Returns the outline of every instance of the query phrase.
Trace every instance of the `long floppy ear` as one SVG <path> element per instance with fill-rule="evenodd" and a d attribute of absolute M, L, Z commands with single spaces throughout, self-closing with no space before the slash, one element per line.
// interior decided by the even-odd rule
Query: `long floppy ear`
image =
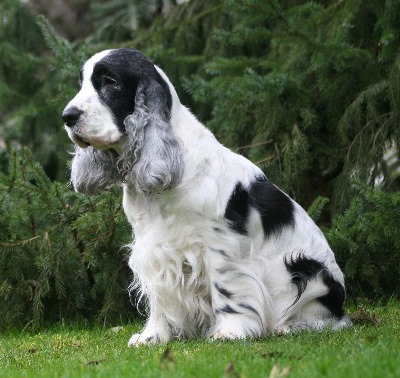
<path fill-rule="evenodd" d="M 91 146 L 84 148 L 76 147 L 75 155 L 72 161 L 71 172 L 71 181 L 75 190 L 78 192 L 91 195 L 95 195 L 100 193 L 112 185 L 122 181 L 121 175 L 117 169 L 117 164 L 118 156 L 116 152 L 112 150 L 103 151 L 95 149 Z"/>
<path fill-rule="evenodd" d="M 170 111 L 167 104 L 167 95 L 163 87 L 154 78 L 145 78 L 140 81 L 136 92 L 134 113 L 126 118 L 124 122 L 127 136 L 125 147 L 119 161 L 119 165 L 126 181 L 134 185 L 138 191 L 148 194 L 158 193 L 179 183 L 181 179 L 184 167 L 180 148 L 177 139 L 174 134 L 170 122 Z"/>

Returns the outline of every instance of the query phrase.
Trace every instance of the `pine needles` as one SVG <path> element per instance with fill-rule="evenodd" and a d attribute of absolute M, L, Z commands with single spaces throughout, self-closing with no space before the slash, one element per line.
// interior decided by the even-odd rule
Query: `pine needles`
<path fill-rule="evenodd" d="M 129 274 L 122 245 L 129 241 L 130 230 L 121 210 L 120 194 L 114 193 L 106 193 L 95 200 L 75 194 L 64 184 L 50 181 L 39 164 L 33 161 L 29 150 L 25 150 L 22 154 L 12 153 L 8 174 L 0 176 L 2 187 L 0 206 L 2 216 L 0 220 L 0 328 L 30 322 L 35 327 L 46 322 L 64 319 L 79 319 L 98 316 L 100 320 L 108 322 L 125 317 L 129 317 L 130 310 L 128 294 L 123 291 L 129 284 Z"/>
<path fill-rule="evenodd" d="M 346 275 L 349 293 L 356 295 L 376 296 L 397 294 L 399 263 L 398 213 L 400 124 L 400 9 L 396 1 L 364 2 L 360 0 L 317 2 L 262 0 L 194 0 L 178 6 L 170 2 L 146 2 L 122 0 L 92 2 L 87 20 L 89 33 L 79 40 L 69 41 L 59 35 L 45 16 L 35 17 L 24 2 L 6 0 L 0 3 L 0 160 L 0 235 L 0 327 L 30 322 L 35 325 L 64 318 L 88 318 L 108 322 L 132 312 L 125 292 L 130 276 L 121 246 L 130 241 L 131 231 L 122 212 L 119 190 L 93 198 L 76 195 L 67 185 L 70 142 L 62 128 L 60 114 L 67 101 L 76 92 L 79 67 L 91 53 L 118 46 L 138 47 L 165 70 L 181 99 L 216 135 L 222 143 L 248 157 L 263 168 L 267 176 L 309 210 L 312 217 L 331 229 L 328 235 Z M 11 145 L 20 151 L 12 153 Z M 22 151 L 27 145 L 32 152 Z"/>

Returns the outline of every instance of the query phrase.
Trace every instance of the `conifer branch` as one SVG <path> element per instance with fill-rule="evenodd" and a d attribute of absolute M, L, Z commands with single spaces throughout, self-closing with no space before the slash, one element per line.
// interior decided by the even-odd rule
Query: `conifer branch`
<path fill-rule="evenodd" d="M 269 144 L 273 142 L 274 141 L 270 139 L 270 140 L 254 143 L 241 146 L 238 147 L 234 150 L 237 152 L 247 149 L 253 148 L 256 147 L 263 146 L 267 144 Z"/>
<path fill-rule="evenodd" d="M 36 240 L 41 239 L 48 239 L 50 234 L 55 230 L 60 227 L 64 225 L 64 224 L 65 223 L 61 222 L 51 227 L 39 235 L 36 235 L 30 238 L 25 239 L 10 243 L 2 242 L 0 242 L 0 246 L 12 248 L 19 246 L 24 246 L 27 244 L 31 243 Z"/>
<path fill-rule="evenodd" d="M 256 161 L 255 163 L 256 165 L 260 165 L 269 161 L 273 159 L 276 155 L 277 154 L 272 154 L 267 157 Z"/>
<path fill-rule="evenodd" d="M 355 136 L 350 144 L 347 149 L 347 160 L 350 160 L 351 151 L 353 147 L 353 146 L 367 128 L 374 124 L 378 121 L 383 118 L 390 117 L 391 113 L 389 112 L 387 113 L 381 114 L 377 119 L 373 119 L 367 122 L 358 132 Z"/>

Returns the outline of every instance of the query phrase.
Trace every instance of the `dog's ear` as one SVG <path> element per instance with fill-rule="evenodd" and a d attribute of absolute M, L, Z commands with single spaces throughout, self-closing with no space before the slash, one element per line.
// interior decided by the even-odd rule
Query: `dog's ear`
<path fill-rule="evenodd" d="M 103 151 L 95 149 L 91 146 L 84 148 L 76 147 L 76 151 L 71 166 L 71 181 L 74 189 L 78 192 L 90 195 L 96 195 L 114 184 L 122 181 L 121 175 L 117 169 L 117 164 L 118 156 L 116 152 L 112 150 Z"/>
<path fill-rule="evenodd" d="M 168 100 L 170 94 L 165 91 L 169 88 L 163 86 L 154 77 L 140 79 L 136 92 L 134 113 L 125 118 L 124 122 L 126 130 L 126 140 L 123 153 L 119 161 L 119 166 L 126 182 L 135 186 L 137 190 L 146 194 L 157 193 L 174 186 L 180 182 L 183 170 L 183 161 L 179 144 L 173 132 L 170 120 L 170 104 Z"/>

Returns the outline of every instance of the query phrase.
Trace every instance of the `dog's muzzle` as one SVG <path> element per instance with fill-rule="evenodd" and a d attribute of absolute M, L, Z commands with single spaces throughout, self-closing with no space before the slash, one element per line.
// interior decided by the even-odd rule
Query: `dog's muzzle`
<path fill-rule="evenodd" d="M 75 107 L 71 107 L 66 109 L 65 109 L 63 113 L 62 114 L 62 119 L 63 119 L 66 126 L 68 127 L 72 127 L 76 125 L 82 113 L 82 111 Z"/>

